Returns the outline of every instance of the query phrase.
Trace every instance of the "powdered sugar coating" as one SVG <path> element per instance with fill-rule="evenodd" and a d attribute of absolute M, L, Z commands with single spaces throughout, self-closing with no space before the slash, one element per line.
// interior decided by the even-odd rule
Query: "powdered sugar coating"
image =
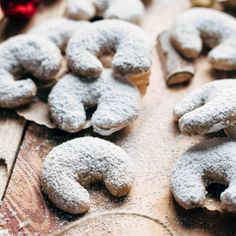
<path fill-rule="evenodd" d="M 106 6 L 107 6 L 102 14 L 105 19 L 118 19 L 131 22 L 137 24 L 139 24 L 144 14 L 144 6 L 141 0 L 128 0 L 130 1 L 122 0 L 109 0 L 105 1 L 107 2 Z M 104 0 L 95 0 L 95 5 L 97 6 L 104 2 Z"/>
<path fill-rule="evenodd" d="M 36 94 L 37 89 L 35 83 L 30 79 L 15 81 L 13 75 L 8 72 L 5 70 L 0 69 L 0 107 L 3 108 L 14 108 L 30 103 Z"/>
<path fill-rule="evenodd" d="M 83 19 L 88 20 L 96 16 L 100 16 L 106 19 L 118 19 L 128 21 L 137 24 L 139 24 L 144 13 L 144 6 L 141 0 L 128 0 L 130 1 L 124 0 L 67 0 L 66 14 L 69 18 L 76 19 Z"/>
<path fill-rule="evenodd" d="M 220 197 L 223 208 L 229 212 L 236 212 L 236 159 L 235 155 L 236 151 L 236 142 L 232 140 L 224 138 L 220 139 L 216 139 L 205 141 L 191 148 L 178 159 L 174 168 L 171 178 L 171 190 L 177 202 L 184 208 L 189 209 L 203 206 L 206 200 L 206 192 L 205 188 L 208 184 L 217 182 L 229 186 L 226 190 L 222 192 Z"/>
<path fill-rule="evenodd" d="M 179 14 L 176 19 L 171 31 L 171 40 L 173 44 L 176 48 L 179 51 L 185 56 L 189 58 L 196 58 L 200 53 L 202 49 L 203 43 L 204 43 L 209 47 L 213 49 L 208 53 L 208 58 L 214 68 L 222 70 L 232 70 L 236 69 L 236 19 L 228 14 L 211 9 L 198 8 L 194 8 Z"/>
<path fill-rule="evenodd" d="M 151 44 L 147 36 L 143 30 L 134 24 L 118 20 L 104 20 L 102 21 L 98 21 L 76 31 L 76 32 L 69 41 L 66 52 L 69 66 L 74 73 L 87 77 L 97 77 L 101 74 L 103 67 L 101 63 L 97 57 L 106 54 L 115 54 L 112 61 L 112 69 L 115 76 L 128 77 L 135 75 L 150 72 L 152 51 Z"/>
<path fill-rule="evenodd" d="M 85 25 L 89 24 L 89 22 L 81 21 L 76 21 L 64 18 L 57 18 L 59 19 L 54 19 L 46 21 L 39 25 L 33 28 L 29 31 L 29 34 L 31 34 L 42 37 L 42 35 L 53 42 L 54 43 L 55 43 L 63 52 L 66 47 L 68 41 L 75 31 L 79 28 L 84 26 Z"/>
<path fill-rule="evenodd" d="M 177 104 L 174 109 L 174 116 L 176 120 L 179 120 L 180 131 L 185 134 L 191 135 L 204 134 L 221 130 L 230 126 L 234 126 L 236 122 L 236 80 L 232 79 L 225 79 L 207 83 L 195 91 L 191 93 Z"/>
<path fill-rule="evenodd" d="M 66 16 L 72 19 L 79 20 L 88 20 L 92 18 L 96 15 L 96 9 L 94 3 L 93 5 L 93 0 L 66 0 Z"/>
<path fill-rule="evenodd" d="M 50 93 L 48 101 L 52 118 L 56 123 L 60 129 L 70 132 L 78 132 L 86 126 L 86 119 L 85 108 L 98 106 L 91 119 L 91 125 L 96 133 L 103 135 L 109 135 L 127 126 L 138 117 L 140 106 L 140 95 L 136 87 L 129 83 L 115 79 L 114 78 L 110 70 L 105 70 L 99 78 L 88 79 L 69 74 L 63 77 L 55 86 Z"/>
<path fill-rule="evenodd" d="M 9 39 L 0 44 L 0 74 L 1 78 L 0 93 L 0 107 L 12 108 L 27 104 L 32 100 L 36 93 L 36 87 L 34 83 L 31 79 L 23 80 L 15 82 L 14 79 L 17 79 L 26 73 L 30 73 L 39 80 L 43 82 L 46 82 L 53 79 L 59 71 L 61 66 L 62 57 L 58 48 L 47 39 L 41 39 L 37 37 L 28 35 L 19 35 Z"/>
<path fill-rule="evenodd" d="M 128 194 L 133 184 L 134 180 L 133 165 L 127 153 L 121 148 L 110 142 L 98 138 L 88 137 L 82 137 L 66 142 L 56 147 L 48 154 L 43 163 L 42 176 L 42 186 L 43 190 L 48 196 L 51 201 L 60 209 L 69 213 L 76 214 L 83 213 L 89 209 L 90 201 L 89 194 L 86 189 L 91 183 L 104 181 L 106 187 L 112 195 L 120 197 Z"/>

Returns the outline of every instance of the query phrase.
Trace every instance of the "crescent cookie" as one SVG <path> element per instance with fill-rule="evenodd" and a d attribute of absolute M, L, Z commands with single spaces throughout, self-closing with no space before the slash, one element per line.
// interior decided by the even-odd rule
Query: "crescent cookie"
<path fill-rule="evenodd" d="M 54 43 L 63 51 L 64 51 L 70 38 L 76 30 L 88 24 L 90 24 L 89 22 L 81 21 L 75 21 L 70 19 L 62 18 L 57 18 L 59 19 L 54 19 L 45 21 L 41 24 L 31 29 L 28 33 L 31 34 L 38 36 L 42 36 L 45 37 L 50 40 Z"/>
<path fill-rule="evenodd" d="M 73 72 L 79 75 L 87 77 L 98 77 L 102 73 L 103 67 L 98 57 L 109 54 L 114 54 L 112 61 L 112 69 L 113 73 L 116 77 L 129 78 L 139 77 L 139 80 L 148 80 L 150 73 L 152 51 L 151 44 L 148 37 L 142 29 L 135 25 L 130 23 L 118 20 L 102 20 L 104 21 L 99 21 L 77 30 L 76 32 L 69 41 L 66 52 L 69 66 Z"/>
<path fill-rule="evenodd" d="M 99 78 L 88 79 L 70 74 L 63 77 L 53 88 L 49 96 L 48 101 L 52 118 L 56 123 L 60 129 L 70 132 L 78 132 L 86 126 L 86 115 L 85 108 L 98 106 L 92 117 L 91 120 L 91 125 L 96 133 L 107 136 L 127 126 L 137 118 L 140 108 L 140 95 L 136 87 L 127 82 L 115 79 L 112 75 L 110 70 L 105 70 Z"/>
<path fill-rule="evenodd" d="M 128 0 L 130 1 L 122 0 L 67 0 L 66 5 L 66 14 L 69 18 L 83 20 L 88 20 L 96 16 L 102 17 L 106 19 L 118 19 L 131 22 L 137 24 L 139 24 L 144 14 L 144 6 L 141 0 Z"/>
<path fill-rule="evenodd" d="M 133 165 L 127 153 L 121 148 L 110 142 L 98 138 L 88 137 L 82 137 L 66 142 L 56 147 L 48 154 L 44 160 L 42 170 L 42 188 L 49 198 L 59 209 L 72 214 L 77 214 L 86 212 L 89 208 L 90 202 L 89 192 L 84 188 L 88 188 L 91 183 L 98 182 L 104 182 L 106 187 L 111 194 L 117 197 L 120 197 L 128 194 L 133 184 L 134 180 Z"/>
<path fill-rule="evenodd" d="M 26 104 L 32 101 L 36 93 L 36 85 L 31 79 L 27 79 L 16 81 L 14 81 L 29 72 L 34 77 L 43 82 L 47 82 L 54 79 L 54 78 L 61 69 L 62 56 L 58 48 L 50 41 L 46 39 L 42 39 L 31 35 L 19 35 L 9 39 L 0 44 L 0 107 L 7 108 L 15 108 Z"/>
<path fill-rule="evenodd" d="M 208 58 L 210 62 L 215 69 L 224 70 L 236 70 L 236 19 L 228 14 L 211 9 L 198 8 L 194 8 L 179 14 L 176 19 L 171 31 L 171 41 L 175 48 L 180 52 L 187 58 L 194 58 L 198 57 L 203 47 L 203 43 L 213 49 L 208 53 Z"/>
<path fill-rule="evenodd" d="M 204 134 L 218 131 L 222 129 L 226 128 L 230 126 L 234 126 L 236 122 L 236 80 L 232 79 L 225 79 L 207 83 L 195 91 L 191 93 L 185 98 L 180 101 L 174 108 L 174 115 L 175 119 L 179 121 L 179 127 L 181 132 L 185 134 L 192 135 Z"/>
<path fill-rule="evenodd" d="M 236 141 L 224 138 L 222 139 L 216 139 L 205 141 L 191 148 L 178 159 L 173 171 L 171 178 L 171 190 L 177 202 L 184 208 L 189 209 L 203 206 L 207 198 L 205 187 L 211 183 L 215 183 L 215 182 L 227 185 L 227 189 L 221 193 L 220 199 L 224 209 L 229 212 L 236 212 L 236 159 L 235 155 L 236 151 Z"/>

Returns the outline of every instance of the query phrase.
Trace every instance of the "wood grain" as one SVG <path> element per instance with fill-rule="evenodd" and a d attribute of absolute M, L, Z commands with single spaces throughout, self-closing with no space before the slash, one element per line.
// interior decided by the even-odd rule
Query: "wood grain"
<path fill-rule="evenodd" d="M 21 143 L 22 137 L 26 122 L 23 118 L 19 118 L 14 112 L 3 110 L 0 113 L 0 142 L 1 146 L 0 153 L 0 197 L 2 199 L 4 195 L 5 189 L 10 178 L 15 161 L 15 159 L 17 156 L 19 147 Z M 35 24 L 40 23 L 41 19 L 45 19 L 57 16 L 61 16 L 63 11 L 63 1 L 57 1 L 58 4 L 56 8 L 54 3 L 54 6 L 50 8 L 43 5 L 39 12 L 32 21 L 27 24 L 24 22 L 12 22 L 5 19 L 1 10 L 0 11 L 0 41 L 4 40 L 13 35 L 27 31 L 30 28 Z"/>
<path fill-rule="evenodd" d="M 7 111 L 0 111 L 0 146 L 1 144 L 0 153 L 0 197 L 2 201 L 4 194 L 6 186 L 7 186 L 8 180 L 10 178 L 15 161 L 15 159 L 18 153 L 18 150 L 20 146 L 24 129 L 25 125 L 25 123 L 24 119 L 18 117 L 15 113 Z"/>
<path fill-rule="evenodd" d="M 168 89 L 162 77 L 161 66 L 156 52 L 154 50 L 151 82 L 146 95 L 143 99 L 140 118 L 133 126 L 115 134 L 109 139 L 125 149 L 135 163 L 136 179 L 134 186 L 128 197 L 120 199 L 113 198 L 102 185 L 93 185 L 89 191 L 91 196 L 91 210 L 84 215 L 74 216 L 63 213 L 50 204 L 40 190 L 40 179 L 42 159 L 55 145 L 78 136 L 95 135 L 90 129 L 77 134 L 70 135 L 60 131 L 52 130 L 32 124 L 27 129 L 3 203 L 1 211 L 2 218 L 0 222 L 1 228 L 8 231 L 13 235 L 20 233 L 24 235 L 47 235 L 63 228 L 70 223 L 77 222 L 64 230 L 79 230 L 80 235 L 111 235 L 115 236 L 126 235 L 145 235 L 149 236 L 158 235 L 172 235 L 201 236 L 218 235 L 235 236 L 236 232 L 235 218 L 231 215 L 224 215 L 217 212 L 210 212 L 205 209 L 200 209 L 185 211 L 175 203 L 169 189 L 169 178 L 172 167 L 178 157 L 189 147 L 203 139 L 208 139 L 214 136 L 196 137 L 188 137 L 180 134 L 175 123 L 173 123 L 172 110 L 175 103 L 191 91 L 203 84 L 214 79 L 228 77 L 227 73 L 220 74 L 212 71 L 203 55 L 196 63 L 197 72 L 189 86 Z M 154 45 L 158 33 L 170 27 L 176 14 L 189 6 L 188 1 L 182 0 L 177 1 L 171 0 L 160 0 L 153 2 L 147 13 L 142 26 L 152 39 Z M 62 231 L 59 235 L 64 235 L 66 231 Z"/>

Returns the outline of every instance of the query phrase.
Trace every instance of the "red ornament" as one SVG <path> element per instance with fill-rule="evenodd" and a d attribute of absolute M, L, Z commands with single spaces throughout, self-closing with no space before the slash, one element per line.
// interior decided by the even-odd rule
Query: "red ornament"
<path fill-rule="evenodd" d="M 2 10 L 6 17 L 11 18 L 23 18 L 28 19 L 32 17 L 36 12 L 38 8 L 38 6 L 41 1 L 42 0 L 0 0 Z"/>

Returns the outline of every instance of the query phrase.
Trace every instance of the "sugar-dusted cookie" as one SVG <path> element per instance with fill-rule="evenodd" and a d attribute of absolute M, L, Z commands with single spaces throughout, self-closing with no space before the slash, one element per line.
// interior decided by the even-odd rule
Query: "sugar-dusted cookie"
<path fill-rule="evenodd" d="M 102 73 L 103 67 L 101 61 L 97 58 L 108 54 L 114 54 L 112 61 L 112 68 L 113 74 L 117 77 L 128 78 L 136 81 L 138 77 L 139 84 L 142 81 L 148 83 L 150 72 L 152 52 L 152 48 L 149 39 L 143 30 L 139 27 L 133 24 L 119 20 L 102 20 L 104 21 L 99 21 L 77 30 L 76 32 L 69 41 L 66 52 L 69 66 L 73 72 L 79 75 L 87 77 L 97 77 Z"/>
<path fill-rule="evenodd" d="M 81 77 L 71 74 L 64 76 L 55 86 L 50 93 L 48 101 L 52 118 L 60 129 L 70 132 L 78 132 L 86 126 L 86 117 L 85 108 L 98 106 L 91 119 L 91 125 L 96 133 L 103 135 L 109 135 L 127 126 L 138 117 L 140 106 L 140 94 L 136 87 L 127 81 L 122 81 L 114 78 L 110 70 L 104 70 L 102 74 L 99 78 L 94 78 L 90 79 Z"/>
<path fill-rule="evenodd" d="M 26 104 L 32 101 L 36 93 L 36 85 L 30 78 L 22 80 L 14 81 L 28 73 L 40 81 L 45 83 L 51 80 L 53 80 L 60 70 L 62 60 L 62 56 L 58 48 L 50 41 L 46 39 L 40 38 L 30 35 L 19 35 L 9 39 L 0 44 L 0 107 L 9 108 L 15 108 Z"/>
<path fill-rule="evenodd" d="M 106 187 L 112 195 L 119 197 L 127 195 L 131 188 L 134 180 L 133 166 L 131 161 L 126 152 L 121 148 L 110 142 L 98 138 L 88 137 L 83 137 L 72 140 L 55 147 L 46 157 L 43 163 L 42 178 L 42 188 L 49 198 L 57 207 L 66 212 L 74 214 L 83 213 L 89 209 L 90 201 L 89 193 L 84 187 L 88 188 L 91 183 L 104 181 Z"/>
<path fill-rule="evenodd" d="M 208 58 L 214 68 L 221 70 L 236 70 L 236 19 L 228 14 L 211 9 L 197 8 L 192 8 L 194 9 L 187 10 L 179 14 L 176 19 L 171 31 L 171 41 L 175 48 L 182 53 L 185 57 L 190 58 L 196 58 L 200 53 L 203 47 L 203 43 L 212 49 L 208 55 Z"/>
<path fill-rule="evenodd" d="M 175 119 L 179 121 L 179 127 L 181 132 L 185 134 L 191 135 L 204 134 L 218 131 L 227 127 L 232 126 L 236 123 L 236 80 L 232 79 L 225 79 L 207 83 L 195 91 L 191 93 L 177 104 L 174 109 L 174 115 Z"/>
<path fill-rule="evenodd" d="M 55 18 L 57 19 L 53 19 L 45 21 L 41 24 L 31 29 L 28 33 L 31 34 L 35 35 L 39 37 L 43 37 L 47 38 L 57 45 L 63 52 L 67 45 L 68 41 L 75 31 L 81 27 L 85 26 L 85 25 L 89 24 L 89 22 L 83 21 L 75 21 L 70 19 L 64 18 Z"/>
<path fill-rule="evenodd" d="M 216 139 L 205 141 L 191 148 L 178 159 L 173 171 L 171 178 L 171 190 L 177 202 L 184 208 L 189 209 L 203 206 L 205 203 L 207 198 L 205 189 L 208 184 L 218 182 L 216 183 L 224 184 L 229 187 L 221 193 L 220 198 L 223 209 L 229 212 L 236 212 L 236 155 L 235 157 L 236 149 L 236 142 L 230 139 L 223 138 L 219 139 Z"/>

